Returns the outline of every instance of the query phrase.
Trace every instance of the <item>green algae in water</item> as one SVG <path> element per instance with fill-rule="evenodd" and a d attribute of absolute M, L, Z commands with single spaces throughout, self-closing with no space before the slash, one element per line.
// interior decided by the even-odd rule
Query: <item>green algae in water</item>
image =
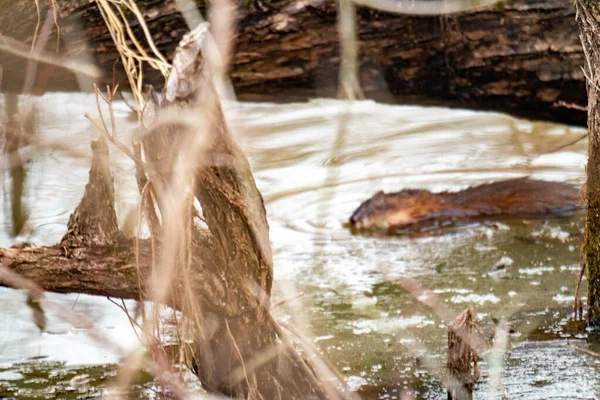
<path fill-rule="evenodd" d="M 429 290 L 442 302 L 443 306 L 456 315 L 468 306 L 473 305 L 479 324 L 490 334 L 493 318 L 505 318 L 517 332 L 511 336 L 512 345 L 505 358 L 505 375 L 509 393 L 519 394 L 516 398 L 569 398 L 564 393 L 575 393 L 584 397 L 599 392 L 600 375 L 594 358 L 564 346 L 561 340 L 586 338 L 585 332 L 572 326 L 572 300 L 579 267 L 577 263 L 583 223 L 581 214 L 572 217 L 523 220 L 517 219 L 452 231 L 436 237 L 397 237 L 377 241 L 381 254 L 386 246 L 396 252 L 403 247 L 412 247 L 411 254 L 421 249 L 422 272 L 413 274 L 411 280 Z M 316 266 L 315 271 L 299 278 L 298 289 L 304 292 L 304 307 L 320 348 L 360 390 L 365 398 L 399 398 L 402 391 L 410 390 L 417 398 L 432 399 L 444 398 L 445 393 L 443 384 L 447 337 L 446 325 L 435 313 L 411 294 L 404 285 L 404 277 L 395 275 L 394 269 L 379 269 L 361 291 L 323 279 L 316 287 L 314 277 L 328 272 Z M 485 354 L 481 360 L 482 380 L 475 388 L 476 398 L 485 398 L 494 387 L 489 383 Z M 503 270 L 492 272 L 492 268 L 502 257 L 510 260 Z M 532 340 L 541 343 L 541 348 L 519 344 Z M 569 366 L 574 372 L 565 375 L 562 371 L 563 366 Z M 322 286 L 330 287 L 335 294 L 323 296 L 327 289 Z M 585 281 L 581 293 L 585 295 Z"/>
<path fill-rule="evenodd" d="M 103 390 L 110 386 L 112 379 L 116 374 L 117 367 L 113 365 L 85 366 L 68 366 L 63 362 L 49 361 L 17 363 L 5 368 L 0 368 L 0 399 L 13 398 L 21 400 L 62 399 L 68 400 L 97 398 L 101 396 Z M 146 373 L 140 373 L 136 383 L 130 387 L 130 397 L 145 399 L 155 398 L 152 377 Z"/>

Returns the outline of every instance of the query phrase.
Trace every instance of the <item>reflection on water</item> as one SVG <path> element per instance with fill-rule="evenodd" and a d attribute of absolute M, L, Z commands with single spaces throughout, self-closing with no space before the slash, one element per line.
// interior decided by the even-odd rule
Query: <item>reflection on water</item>
<path fill-rule="evenodd" d="M 552 153 L 546 153 L 581 136 L 584 130 L 555 125 L 522 121 L 498 114 L 431 108 L 382 105 L 367 101 L 352 104 L 331 100 L 317 100 L 309 103 L 287 105 L 245 104 L 228 107 L 230 125 L 248 155 L 266 203 L 275 255 L 275 297 L 282 298 L 303 294 L 277 310 L 278 317 L 298 324 L 346 376 L 351 384 L 368 397 L 399 398 L 400 391 L 411 388 L 422 398 L 445 398 L 440 380 L 444 375 L 446 328 L 439 316 L 408 292 L 412 286 L 421 286 L 452 316 L 471 305 L 481 326 L 489 331 L 493 318 L 506 318 L 516 332 L 511 338 L 513 345 L 529 340 L 548 340 L 585 337 L 567 327 L 571 313 L 583 216 L 565 218 L 512 220 L 476 225 L 433 236 L 370 237 L 352 235 L 341 225 L 359 204 L 378 190 L 395 191 L 410 187 L 434 190 L 457 190 L 487 181 L 529 175 L 539 179 L 566 181 L 580 185 L 584 177 L 585 147 L 584 141 Z M 592 397 L 600 393 L 600 372 L 590 355 L 549 342 L 544 348 L 518 346 L 508 350 L 504 383 L 511 398 L 555 398 Z M 64 232 L 68 216 L 78 202 L 87 179 L 89 160 L 57 151 L 43 151 L 29 163 L 27 206 L 33 231 L 30 237 L 20 238 L 39 245 L 56 243 Z M 84 334 L 68 327 L 57 327 L 55 332 L 38 334 L 19 293 L 2 289 L 0 299 L 4 312 L 1 316 L 0 367 L 9 372 L 25 358 L 37 355 L 74 364 L 108 364 L 118 361 L 88 341 L 78 341 Z M 93 130 L 82 114 L 96 110 L 92 96 L 78 94 L 51 94 L 40 99 L 39 136 L 46 141 L 60 141 L 87 153 Z M 103 299 L 81 295 L 75 310 L 93 314 L 100 327 L 115 337 L 124 337 L 130 324 L 120 310 Z M 113 149 L 118 215 L 122 223 L 136 206 L 138 197 L 130 161 Z M 0 202 L 0 245 L 11 245 L 4 193 Z M 135 124 L 126 121 L 129 111 L 124 104 L 115 104 L 124 142 Z M 476 398 L 488 398 L 487 367 L 482 363 L 483 383 L 476 387 Z M 501 258 L 512 260 L 500 272 L 489 271 Z M 71 305 L 76 296 L 56 296 Z M 0 389 L 11 381 L 0 374 Z"/>

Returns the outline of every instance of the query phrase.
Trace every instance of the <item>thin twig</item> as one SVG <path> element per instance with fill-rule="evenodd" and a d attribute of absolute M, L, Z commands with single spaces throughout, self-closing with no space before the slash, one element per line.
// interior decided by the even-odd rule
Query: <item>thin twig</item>
<path fill-rule="evenodd" d="M 321 353 L 314 345 L 311 341 L 304 337 L 301 332 L 292 325 L 280 321 L 279 324 L 286 329 L 292 333 L 297 337 L 304 346 L 307 351 L 313 356 L 317 358 L 325 364 L 327 368 L 331 371 L 342 385 L 347 393 L 350 391 L 350 387 L 344 377 L 338 369 L 325 357 Z"/>
<path fill-rule="evenodd" d="M 33 36 L 32 41 L 31 47 L 30 54 L 34 51 L 36 44 L 38 34 L 41 22 L 41 14 L 40 9 L 39 0 L 34 0 L 34 3 L 36 8 L 36 12 L 37 18 L 36 25 Z"/>
<path fill-rule="evenodd" d="M 94 90 L 96 98 L 97 108 L 101 120 L 102 126 L 87 113 L 84 115 L 92 124 L 98 128 L 104 137 L 112 143 L 131 159 L 144 171 L 146 166 L 144 162 L 138 157 L 128 148 L 117 139 L 116 134 L 116 127 L 114 114 L 112 106 L 113 99 L 116 92 L 117 88 L 111 89 L 107 87 L 107 96 L 102 95 L 98 89 L 94 84 Z M 110 119 L 112 135 L 108 130 L 102 111 L 100 104 L 100 96 L 105 101 L 109 108 Z"/>
<path fill-rule="evenodd" d="M 107 296 L 107 300 L 112 303 L 118 307 L 124 312 L 128 319 L 134 333 L 138 339 L 140 343 L 144 343 L 142 339 L 135 328 L 136 326 L 141 329 L 141 328 L 137 322 L 130 315 L 126 307 L 123 299 L 120 300 L 124 303 L 121 305 L 119 304 L 111 298 Z"/>
<path fill-rule="evenodd" d="M 482 337 L 489 348 L 490 351 L 492 351 L 495 349 L 488 339 L 484 334 L 482 330 L 476 323 L 472 322 L 471 321 L 471 325 L 480 335 Z M 499 383 L 502 389 L 503 393 L 504 399 L 507 400 L 508 398 L 507 392 L 502 380 L 503 379 L 499 379 Z M 476 364 L 476 359 L 474 361 Z"/>
<path fill-rule="evenodd" d="M 250 383 L 248 379 L 248 376 L 244 360 L 242 356 L 241 352 L 233 335 L 230 329 L 229 324 L 227 320 L 225 320 L 225 325 L 230 339 L 233 345 L 240 362 L 243 369 L 245 379 L 248 389 L 250 389 Z"/>
<path fill-rule="evenodd" d="M 86 113 L 84 115 L 94 126 L 98 128 L 103 135 L 107 139 L 117 147 L 125 154 L 135 162 L 139 167 L 145 168 L 145 164 L 142 160 L 138 158 L 125 146 L 117 140 L 112 137 L 108 132 L 104 130 L 100 124 L 93 119 L 90 115 Z"/>
<path fill-rule="evenodd" d="M 553 153 L 564 149 L 577 143 L 587 138 L 588 136 L 587 132 L 586 134 L 583 135 L 574 140 L 560 146 L 552 150 L 545 152 L 545 154 Z"/>
<path fill-rule="evenodd" d="M 101 75 L 100 71 L 96 65 L 84 63 L 79 60 L 67 59 L 41 49 L 34 53 L 30 53 L 30 50 L 25 43 L 18 41 L 13 38 L 0 34 L 0 51 L 4 51 L 19 57 L 33 60 L 47 64 L 64 68 L 79 74 L 83 74 L 95 78 L 99 78 Z"/>
<path fill-rule="evenodd" d="M 282 299 L 279 300 L 272 303 L 271 305 L 272 309 L 281 306 L 289 301 L 298 299 L 303 297 L 304 296 L 304 292 L 301 292 L 293 296 Z"/>
<path fill-rule="evenodd" d="M 581 284 L 586 268 L 586 263 L 585 260 L 582 264 L 577 283 L 574 298 L 574 311 L 575 319 L 577 316 L 577 312 L 579 308 L 579 293 Z"/>
<path fill-rule="evenodd" d="M 44 290 L 33 282 L 15 273 L 6 267 L 4 263 L 0 263 L 0 281 L 4 282 L 7 286 L 26 291 L 30 297 L 42 303 L 44 308 L 52 311 L 57 317 L 73 326 L 89 326 L 94 327 L 93 323 L 87 319 L 67 309 L 62 305 L 51 300 L 46 297 Z M 185 398 L 185 391 L 171 373 L 157 364 L 153 361 L 145 361 L 147 371 L 157 380 L 169 382 L 171 388 L 179 400 Z M 106 336 L 101 334 L 101 330 L 97 329 L 89 329 L 85 331 L 90 337 L 99 343 L 113 350 L 118 354 L 125 354 L 125 349 L 119 344 L 113 341 Z"/>
<path fill-rule="evenodd" d="M 329 397 L 333 399 L 341 397 L 336 393 L 329 393 L 332 391 L 326 388 L 316 377 L 308 366 L 306 362 L 295 350 L 289 339 L 282 329 L 278 322 L 274 318 L 271 313 L 266 310 L 269 321 L 271 324 L 277 335 L 282 342 L 288 349 L 288 354 L 295 360 L 297 364 L 302 370 L 306 378 L 315 389 L 318 388 L 329 395 L 332 394 L 334 395 Z"/>
<path fill-rule="evenodd" d="M 588 109 L 587 106 L 582 106 L 574 103 L 570 103 L 563 101 L 558 101 L 553 104 L 554 107 L 562 107 L 575 110 L 587 112 Z"/>

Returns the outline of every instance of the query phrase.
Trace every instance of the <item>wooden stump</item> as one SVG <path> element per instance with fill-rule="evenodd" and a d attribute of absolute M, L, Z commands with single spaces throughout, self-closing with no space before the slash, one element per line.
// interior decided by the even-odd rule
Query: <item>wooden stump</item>
<path fill-rule="evenodd" d="M 477 379 L 471 372 L 471 361 L 473 356 L 471 343 L 472 321 L 472 309 L 468 308 L 455 319 L 448 327 L 448 351 L 447 368 L 448 372 L 447 383 L 448 400 L 472 400 L 472 389 Z"/>

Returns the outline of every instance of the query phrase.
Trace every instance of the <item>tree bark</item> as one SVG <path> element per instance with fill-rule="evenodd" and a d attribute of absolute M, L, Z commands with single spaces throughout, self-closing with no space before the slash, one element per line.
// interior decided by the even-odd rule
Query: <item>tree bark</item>
<path fill-rule="evenodd" d="M 34 282 L 43 289 L 47 291 L 61 293 L 80 293 L 128 299 L 140 299 L 145 287 L 145 279 L 139 284 L 136 268 L 136 262 L 133 251 L 135 244 L 132 239 L 122 241 L 118 246 L 97 246 L 89 248 L 68 249 L 60 246 L 36 247 L 19 246 L 8 248 L 0 249 L 0 262 L 14 272 Z M 140 263 L 141 277 L 149 276 L 150 266 L 150 246 L 148 240 L 143 240 L 140 246 Z"/>
<path fill-rule="evenodd" d="M 201 312 L 202 325 L 195 336 L 194 370 L 207 391 L 245 398 L 326 398 L 325 389 L 310 367 L 310 363 L 295 352 L 270 314 L 269 308 L 272 271 L 257 243 L 258 237 L 250 221 L 247 203 L 257 200 L 252 197 L 238 197 L 241 186 L 254 192 L 262 208 L 262 200 L 252 181 L 245 181 L 248 171 L 234 167 L 213 166 L 198 173 L 212 178 L 201 178 L 198 188 L 205 206 L 203 212 L 211 229 L 211 235 L 195 235 L 191 252 L 193 273 L 188 275 L 176 274 L 171 285 L 171 294 L 165 298 L 165 304 L 183 311 L 188 318 L 193 319 L 183 294 L 190 287 L 193 302 Z M 151 241 L 128 238 L 118 231 L 109 231 L 113 224 L 114 204 L 110 204 L 110 196 L 99 199 L 98 195 L 112 188 L 112 177 L 97 162 L 103 156 L 95 154 L 103 147 L 96 142 L 93 146 L 94 159 L 84 197 L 70 219 L 67 233 L 58 245 L 46 247 L 19 246 L 0 249 L 0 265 L 31 280 L 44 290 L 61 293 L 81 293 L 131 299 L 152 299 L 150 280 L 153 270 Z M 258 292 L 246 288 L 251 281 L 259 288 Z M 258 213 L 264 218 L 264 209 Z M 226 175 L 222 182 L 219 175 Z"/>
<path fill-rule="evenodd" d="M 127 238 L 118 230 L 114 205 L 113 180 L 108 160 L 108 149 L 103 139 L 92 143 L 93 155 L 89 178 L 82 200 L 70 217 L 66 234 L 58 245 L 50 247 L 0 249 L 0 264 L 32 280 L 44 289 L 61 292 L 79 292 L 159 301 L 180 310 L 193 327 L 193 347 L 191 365 L 206 390 L 239 398 L 284 398 L 321 399 L 338 397 L 337 390 L 321 382 L 308 361 L 298 354 L 270 313 L 270 297 L 273 275 L 269 231 L 263 200 L 256 186 L 247 160 L 228 132 L 218 100 L 209 79 L 201 79 L 200 52 L 202 36 L 194 35 L 179 46 L 167 87 L 159 99 L 152 90 L 143 115 L 142 140 L 145 161 L 137 160 L 148 185 L 142 192 L 142 204 L 153 192 L 158 203 L 149 208 L 160 213 L 160 225 L 154 230 L 151 242 Z M 193 224 L 193 194 L 200 203 L 207 230 Z M 107 131 L 102 135 L 114 140 Z"/>
<path fill-rule="evenodd" d="M 388 103 L 443 105 L 485 110 L 495 110 L 533 119 L 542 119 L 584 126 L 587 120 L 585 111 L 586 97 L 584 77 L 581 68 L 584 62 L 572 0 L 509 0 L 475 11 L 440 17 L 421 17 L 391 14 L 358 7 L 359 66 L 361 84 L 366 97 Z M 333 0 L 281 0 L 266 2 L 262 0 L 244 1 L 238 1 L 237 35 L 230 76 L 239 99 L 287 102 L 304 100 L 315 97 L 335 97 L 338 92 L 339 44 L 336 22 L 336 6 Z M 102 84 L 112 81 L 113 65 L 118 55 L 94 2 L 58 0 L 62 14 L 60 48 L 72 55 L 88 51 L 105 73 Z M 171 56 L 176 45 L 187 30 L 185 23 L 171 0 L 143 0 L 138 2 L 147 20 L 155 41 L 164 54 Z M 3 0 L 19 5 L 0 15 L 2 34 L 30 41 L 35 25 L 34 2 L 29 0 Z M 37 77 L 36 90 L 76 90 L 75 81 L 69 73 L 45 66 Z M 22 60 L 2 54 L 5 90 L 19 90 L 22 86 Z M 149 83 L 161 86 L 163 81 L 158 72 L 147 69 L 145 75 Z M 127 86 L 121 67 L 116 70 L 116 81 Z M 141 35 L 138 24 L 133 23 L 134 32 Z M 205 2 L 198 2 L 201 12 L 205 12 Z M 51 39 L 48 46 L 57 44 Z"/>
<path fill-rule="evenodd" d="M 591 327 L 600 327 L 600 110 L 598 80 L 600 76 L 600 7 L 596 1 L 578 0 L 574 3 L 578 9 L 577 20 L 581 29 L 581 39 L 586 58 L 585 69 L 586 75 L 590 78 L 587 82 L 588 104 L 588 160 L 586 170 L 587 174 L 586 191 L 588 208 L 586 221 L 584 245 L 585 261 L 587 269 L 588 291 L 588 320 Z"/>

